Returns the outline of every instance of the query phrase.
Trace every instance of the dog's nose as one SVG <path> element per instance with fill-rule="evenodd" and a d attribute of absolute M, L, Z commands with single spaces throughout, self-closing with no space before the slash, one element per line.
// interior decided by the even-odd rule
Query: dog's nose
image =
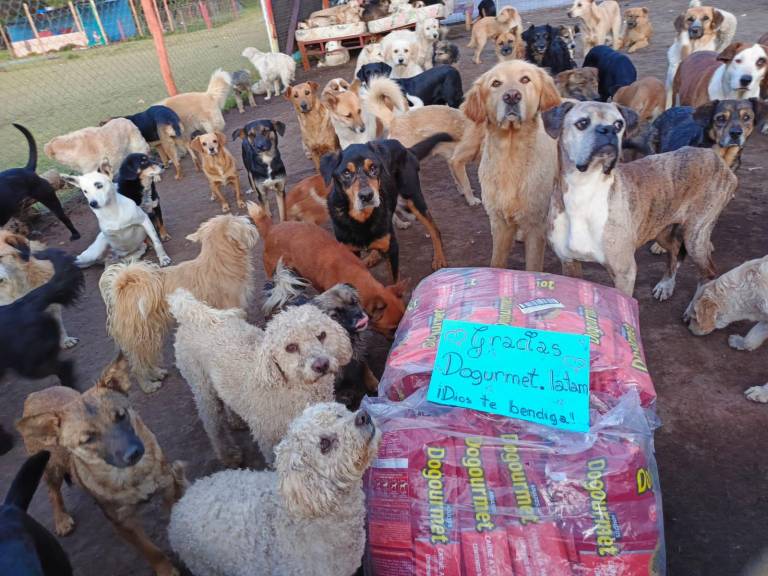
<path fill-rule="evenodd" d="M 595 127 L 595 132 L 602 135 L 612 135 L 619 131 L 614 125 L 606 125 L 602 124 Z"/>
<path fill-rule="evenodd" d="M 137 463 L 142 457 L 144 453 L 144 449 L 142 445 L 138 444 L 134 444 L 127 449 L 123 457 L 123 459 L 126 465 L 131 466 Z"/>
<path fill-rule="evenodd" d="M 301 110 L 305 112 L 308 111 L 308 105 L 305 103 L 301 103 L 300 106 Z"/>
<path fill-rule="evenodd" d="M 505 103 L 510 105 L 519 103 L 522 98 L 522 94 L 517 90 L 510 90 L 503 95 L 503 100 Z"/>
<path fill-rule="evenodd" d="M 730 130 L 729 133 L 732 139 L 736 140 L 741 138 L 743 134 L 743 129 L 740 127 L 735 127 Z"/>
<path fill-rule="evenodd" d="M 363 410 L 359 410 L 355 417 L 355 426 L 360 427 L 367 426 L 371 424 L 371 418 L 367 411 Z"/>
<path fill-rule="evenodd" d="M 89 202 L 89 206 L 92 208 L 98 208 L 98 203 L 96 200 L 92 200 Z"/>
<path fill-rule="evenodd" d="M 359 128 L 358 127 L 358 132 L 362 134 L 363 133 L 364 133 L 366 129 L 365 124 L 361 124 Z"/>
<path fill-rule="evenodd" d="M 326 358 L 318 358 L 313 361 L 312 365 L 312 369 L 319 374 L 325 374 L 328 372 L 330 364 L 329 360 Z"/>
<path fill-rule="evenodd" d="M 742 75 L 739 80 L 742 87 L 747 87 L 751 84 L 753 80 L 753 76 L 751 75 Z"/>
<path fill-rule="evenodd" d="M 373 191 L 369 190 L 365 190 L 367 191 L 362 191 L 358 193 L 358 196 L 361 202 L 366 203 L 372 201 L 373 197 Z"/>

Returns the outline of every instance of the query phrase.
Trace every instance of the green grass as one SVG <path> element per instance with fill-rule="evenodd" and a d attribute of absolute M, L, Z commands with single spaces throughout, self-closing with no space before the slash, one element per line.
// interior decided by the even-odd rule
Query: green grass
<path fill-rule="evenodd" d="M 38 172 L 57 166 L 42 154 L 42 145 L 53 137 L 82 127 L 98 125 L 100 121 L 111 116 L 136 113 L 167 96 L 160 73 L 152 40 L 148 38 L 115 44 L 106 47 L 69 51 L 20 60 L 0 60 L 0 169 L 25 165 L 27 158 L 27 147 L 23 136 L 11 126 L 12 122 L 25 124 L 35 136 L 39 149 Z M 258 5 L 249 2 L 238 19 L 207 30 L 167 35 L 165 39 L 176 84 L 180 92 L 205 90 L 211 74 L 218 66 L 230 71 L 247 67 L 256 76 L 247 60 L 240 55 L 244 47 L 251 46 L 267 49 L 268 43 L 264 22 Z"/>

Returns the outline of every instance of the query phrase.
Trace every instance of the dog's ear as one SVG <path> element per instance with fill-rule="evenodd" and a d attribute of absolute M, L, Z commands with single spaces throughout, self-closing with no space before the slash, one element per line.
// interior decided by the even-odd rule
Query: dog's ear
<path fill-rule="evenodd" d="M 486 106 L 487 94 L 482 82 L 482 77 L 474 83 L 471 88 L 465 95 L 465 101 L 460 108 L 469 119 L 477 124 L 485 123 L 488 120 Z"/>
<path fill-rule="evenodd" d="M 693 114 L 693 119 L 695 123 L 699 125 L 702 129 L 706 129 L 710 124 L 716 109 L 720 101 L 718 100 L 713 100 L 694 109 Z"/>
<path fill-rule="evenodd" d="M 290 101 L 292 97 L 293 87 L 289 85 L 289 86 L 286 87 L 284 94 L 285 99 Z"/>
<path fill-rule="evenodd" d="M 732 42 L 718 55 L 717 60 L 722 62 L 729 63 L 734 59 L 736 55 L 744 49 L 748 45 L 743 42 Z"/>
<path fill-rule="evenodd" d="M 715 31 L 719 30 L 722 25 L 724 21 L 724 16 L 721 11 L 717 9 L 713 9 L 712 29 Z"/>
<path fill-rule="evenodd" d="M 280 121 L 275 121 L 274 120 L 273 125 L 276 131 L 279 136 L 284 136 L 286 127 L 284 123 Z"/>
<path fill-rule="evenodd" d="M 105 368 L 96 384 L 97 388 L 109 389 L 122 394 L 127 394 L 131 387 L 130 374 L 130 369 L 128 361 L 121 351 L 114 360 Z"/>
<path fill-rule="evenodd" d="M 527 29 L 522 33 L 522 37 L 525 42 L 530 42 L 533 38 L 533 32 L 535 28 L 535 24 L 531 24 L 528 29 Z"/>
<path fill-rule="evenodd" d="M 235 141 L 240 137 L 244 138 L 245 140 L 245 129 L 243 127 L 235 129 L 232 133 L 232 140 Z"/>
<path fill-rule="evenodd" d="M 768 135 L 768 103 L 764 102 L 757 98 L 750 98 L 755 116 L 755 120 L 754 124 L 756 129 L 763 135 Z"/>
<path fill-rule="evenodd" d="M 317 82 L 313 81 L 309 81 L 308 83 L 313 93 L 316 93 L 319 87 L 319 85 Z"/>
<path fill-rule="evenodd" d="M 541 70 L 538 71 L 540 82 L 540 88 L 539 111 L 545 111 L 557 106 L 561 103 L 561 98 L 556 86 L 550 75 Z"/>
<path fill-rule="evenodd" d="M 335 109 L 338 103 L 338 97 L 330 90 L 328 90 L 323 93 L 321 98 L 322 102 L 327 108 L 331 109 Z"/>
<path fill-rule="evenodd" d="M 564 102 L 558 106 L 545 111 L 542 114 L 542 118 L 545 129 L 548 135 L 554 139 L 558 139 L 561 134 L 564 118 L 574 105 L 574 102 Z"/>
<path fill-rule="evenodd" d="M 30 245 L 28 239 L 19 234 L 10 234 L 5 237 L 5 243 L 19 252 L 23 261 L 28 261 L 31 253 Z"/>
<path fill-rule="evenodd" d="M 221 132 L 217 131 L 214 133 L 217 138 L 219 142 L 219 146 L 222 147 L 227 143 L 227 139 L 225 135 Z"/>
<path fill-rule="evenodd" d="M 22 418 L 16 422 L 16 428 L 25 439 L 30 439 L 41 444 L 46 447 L 51 447 L 59 444 L 59 440 L 61 428 L 61 417 L 54 412 L 47 412 Z"/>
<path fill-rule="evenodd" d="M 687 14 L 683 13 L 678 15 L 675 19 L 673 24 L 674 28 L 678 34 L 685 30 L 686 15 Z"/>
<path fill-rule="evenodd" d="M 323 155 L 320 160 L 320 172 L 327 187 L 332 181 L 334 172 L 338 166 L 341 156 L 341 152 L 337 151 Z"/>
<path fill-rule="evenodd" d="M 287 508 L 290 512 L 299 516 L 312 518 L 326 516 L 338 509 L 340 502 L 339 497 L 340 487 L 320 473 L 310 464 L 312 456 L 303 454 L 300 448 L 292 445 L 291 439 L 284 439 L 275 448 L 275 466 L 279 481 L 279 489 Z"/>
<path fill-rule="evenodd" d="M 625 128 L 625 134 L 630 134 L 634 132 L 638 125 L 639 121 L 639 117 L 638 113 L 634 110 L 628 107 L 621 105 L 616 105 L 624 120 L 626 125 Z"/>
<path fill-rule="evenodd" d="M 400 280 L 396 284 L 385 287 L 386 289 L 393 293 L 397 298 L 402 299 L 410 283 L 410 278 L 405 278 Z"/>
<path fill-rule="evenodd" d="M 105 157 L 102 161 L 97 170 L 100 173 L 106 176 L 111 179 L 113 178 L 113 170 L 109 159 Z"/>
<path fill-rule="evenodd" d="M 202 145 L 200 138 L 200 136 L 198 136 L 193 139 L 192 140 L 190 144 L 190 148 L 200 154 L 203 154 Z"/>
<path fill-rule="evenodd" d="M 649 13 L 649 11 L 647 7 L 642 7 L 640 8 L 642 12 L 646 17 Z"/>
<path fill-rule="evenodd" d="M 716 317 L 719 306 L 716 301 L 707 294 L 702 294 L 693 307 L 694 317 L 702 334 L 708 334 L 716 329 Z"/>
<path fill-rule="evenodd" d="M 359 95 L 359 91 L 361 86 L 361 84 L 360 80 L 356 78 L 349 86 L 348 90 L 356 95 Z"/>
<path fill-rule="evenodd" d="M 76 188 L 80 188 L 79 180 L 80 176 L 61 173 L 61 178 L 65 183 L 71 186 Z"/>

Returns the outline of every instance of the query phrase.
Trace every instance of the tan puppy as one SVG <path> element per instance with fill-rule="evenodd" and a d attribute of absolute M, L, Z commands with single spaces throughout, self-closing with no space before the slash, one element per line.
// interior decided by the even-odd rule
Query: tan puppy
<path fill-rule="evenodd" d="M 319 171 L 320 158 L 325 154 L 339 149 L 339 143 L 331 121 L 329 111 L 321 101 L 318 92 L 319 86 L 314 80 L 293 86 L 289 86 L 284 95 L 292 104 L 296 112 L 301 132 L 303 144 L 309 153 L 317 171 Z"/>
<path fill-rule="evenodd" d="M 569 98 L 582 101 L 593 100 L 599 100 L 599 73 L 597 68 L 591 67 L 582 67 L 560 72 L 555 77 L 555 83 L 560 94 L 564 98 Z"/>
<path fill-rule="evenodd" d="M 329 220 L 327 204 L 327 197 L 330 192 L 330 185 L 326 185 L 324 179 L 319 173 L 299 181 L 286 195 L 286 205 L 287 221 L 299 221 L 321 225 Z"/>
<path fill-rule="evenodd" d="M 55 386 L 29 395 L 24 404 L 23 418 L 16 423 L 28 453 L 33 454 L 46 449 L 52 453 L 44 474 L 53 510 L 55 531 L 60 537 L 71 533 L 76 524 L 65 508 L 61 487 L 64 480 L 72 481 L 93 498 L 119 535 L 145 557 L 157 576 L 178 576 L 178 572 L 164 553 L 147 536 L 141 527 L 138 514 L 140 506 L 156 495 L 161 495 L 168 509 L 181 498 L 187 486 L 182 462 L 168 463 L 155 437 L 129 403 L 127 393 L 130 388 L 127 361 L 120 355 L 102 374 L 95 386 L 82 394 L 70 388 Z"/>
<path fill-rule="evenodd" d="M 546 216 L 549 206 L 549 198 L 556 171 L 557 158 L 556 142 L 545 133 L 540 112 L 560 104 L 560 99 L 553 81 L 543 69 L 525 61 L 511 61 L 498 64 L 477 79 L 466 96 L 464 110 L 467 117 L 485 129 L 485 138 L 479 170 L 483 202 L 490 220 L 493 243 L 491 267 L 505 267 L 511 249 L 517 237 L 525 240 L 526 270 L 543 271 L 546 240 Z"/>
<path fill-rule="evenodd" d="M 489 39 L 494 39 L 500 34 L 514 30 L 517 37 L 517 45 L 522 46 L 521 32 L 522 26 L 522 21 L 517 10 L 510 6 L 505 6 L 499 10 L 497 17 L 489 16 L 478 19 L 472 27 L 471 39 L 467 47 L 475 48 L 473 60 L 476 64 L 481 64 L 480 55 L 486 44 Z"/>
<path fill-rule="evenodd" d="M 211 199 L 217 199 L 221 206 L 222 212 L 226 213 L 230 211 L 230 206 L 221 191 L 222 185 L 230 185 L 234 187 L 235 191 L 237 206 L 243 210 L 246 206 L 242 197 L 238 174 L 234 158 L 225 146 L 226 138 L 224 134 L 218 131 L 210 134 L 203 134 L 192 140 L 191 145 L 192 150 L 199 154 L 202 160 L 202 169 L 208 181 L 212 192 Z"/>
<path fill-rule="evenodd" d="M 544 124 L 549 135 L 559 141 L 559 168 L 553 192 L 548 220 L 550 244 L 562 263 L 564 273 L 571 276 L 581 276 L 581 262 L 598 262 L 607 269 L 617 289 L 632 297 L 637 270 L 634 254 L 637 248 L 654 239 L 667 249 L 669 258 L 667 272 L 652 292 L 657 299 L 666 300 L 673 294 L 682 245 L 692 258 L 703 280 L 714 278 L 715 270 L 711 257 L 711 233 L 721 212 L 735 194 L 737 179 L 718 155 L 712 150 L 688 147 L 673 152 L 651 156 L 625 164 L 617 164 L 621 154 L 623 134 L 637 125 L 637 113 L 627 108 L 596 102 L 568 102 L 544 114 Z"/>
<path fill-rule="evenodd" d="M 614 96 L 612 101 L 617 104 L 630 108 L 638 114 L 640 122 L 651 122 L 663 112 L 665 108 L 666 91 L 663 83 L 655 77 L 643 77 L 629 85 L 621 87 Z"/>
<path fill-rule="evenodd" d="M 494 41 L 494 45 L 497 61 L 501 62 L 510 60 L 523 58 L 525 49 L 520 37 L 519 28 L 514 28 L 513 30 L 501 33 L 497 35 Z"/>
<path fill-rule="evenodd" d="M 337 93 L 327 87 L 323 90 L 322 102 L 330 112 L 331 123 L 337 135 L 341 150 L 352 144 L 368 142 L 372 138 L 369 135 L 371 127 L 367 125 L 363 115 L 362 102 L 359 96 L 359 84 L 355 81 L 348 90 Z"/>
<path fill-rule="evenodd" d="M 650 45 L 650 41 L 653 35 L 653 27 L 650 20 L 648 7 L 635 7 L 626 9 L 624 14 L 625 28 L 624 35 L 622 41 L 622 48 L 629 53 L 633 53 L 638 50 L 646 47 Z"/>
<path fill-rule="evenodd" d="M 592 0 L 575 0 L 567 15 L 571 18 L 580 18 L 583 23 L 582 33 L 585 53 L 589 52 L 592 47 L 605 44 L 610 33 L 614 50 L 620 49 L 622 40 L 620 35 L 621 23 L 621 14 L 619 4 L 614 0 L 605 0 L 599 4 Z"/>

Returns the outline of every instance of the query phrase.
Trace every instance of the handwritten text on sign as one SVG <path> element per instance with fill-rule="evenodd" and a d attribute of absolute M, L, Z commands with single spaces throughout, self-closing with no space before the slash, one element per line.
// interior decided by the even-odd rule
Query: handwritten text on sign
<path fill-rule="evenodd" d="M 569 334 L 503 325 L 491 325 L 451 320 L 446 320 L 443 324 L 435 363 L 427 397 L 429 401 L 508 416 L 571 431 L 585 432 L 589 430 L 589 338 L 585 335 Z"/>

